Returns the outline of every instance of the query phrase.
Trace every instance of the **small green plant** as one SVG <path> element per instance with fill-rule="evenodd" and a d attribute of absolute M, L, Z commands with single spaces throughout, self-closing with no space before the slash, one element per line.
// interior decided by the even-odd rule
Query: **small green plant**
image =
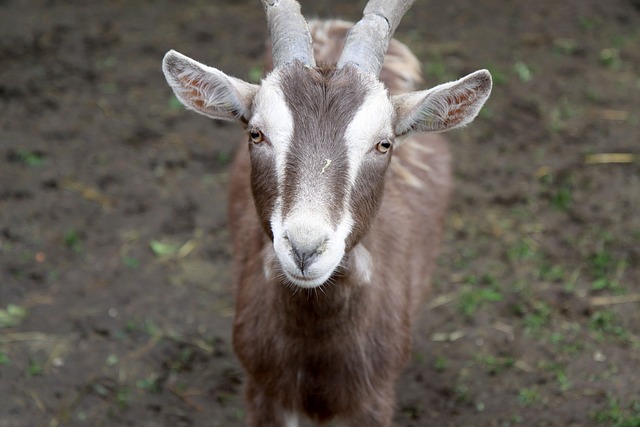
<path fill-rule="evenodd" d="M 81 247 L 81 233 L 77 229 L 73 228 L 66 233 L 63 239 L 64 245 L 75 252 L 81 252 L 82 248 Z"/>
<path fill-rule="evenodd" d="M 589 321 L 589 329 L 597 333 L 602 337 L 607 336 L 605 335 L 613 336 L 624 341 L 629 340 L 629 332 L 622 326 L 618 322 L 615 313 L 609 310 L 601 310 L 593 313 Z"/>
<path fill-rule="evenodd" d="M 27 310 L 23 307 L 14 304 L 10 304 L 4 309 L 0 309 L 0 328 L 9 327 L 13 327 L 19 325 L 26 318 L 27 314 Z"/>
<path fill-rule="evenodd" d="M 117 56 L 110 55 L 97 61 L 96 62 L 96 68 L 100 70 L 110 69 L 116 67 L 118 63 L 118 59 Z"/>
<path fill-rule="evenodd" d="M 514 64 L 513 69 L 516 74 L 520 80 L 524 83 L 530 82 L 533 78 L 533 72 L 527 64 L 522 61 L 519 61 Z"/>
<path fill-rule="evenodd" d="M 168 243 L 157 240 L 151 240 L 149 243 L 150 248 L 154 255 L 158 257 L 164 257 L 174 255 L 179 251 L 180 245 L 178 244 Z"/>
<path fill-rule="evenodd" d="M 612 427 L 640 427 L 640 414 L 638 415 L 633 415 L 628 418 L 624 418 L 621 420 L 615 423 Z"/>
<path fill-rule="evenodd" d="M 100 395 L 100 396 L 105 397 L 109 395 L 109 389 L 103 385 L 98 382 L 97 382 L 92 385 L 93 390 Z"/>
<path fill-rule="evenodd" d="M 548 173 L 541 177 L 540 180 L 549 195 L 551 204 L 555 209 L 562 211 L 568 211 L 572 205 L 573 199 L 574 178 L 572 176 L 562 177 L 557 176 L 551 173 Z M 575 115 L 581 114 L 577 109 L 570 112 L 560 113 L 560 117 L 555 117 L 552 113 L 561 111 L 562 108 L 552 111 L 551 118 L 552 122 L 551 126 L 554 131 L 558 131 L 564 129 L 565 125 L 564 121 L 569 118 Z"/>
<path fill-rule="evenodd" d="M 549 122 L 548 126 L 550 131 L 554 133 L 562 132 L 566 130 L 570 127 L 570 119 L 577 117 L 585 116 L 585 108 L 581 105 L 579 105 L 565 98 L 561 98 L 557 104 L 550 108 L 548 118 L 549 118 Z"/>
<path fill-rule="evenodd" d="M 521 238 L 507 251 L 507 256 L 510 261 L 521 261 L 532 260 L 538 257 L 538 244 L 533 240 L 529 238 Z"/>
<path fill-rule="evenodd" d="M 487 373 L 493 376 L 497 375 L 508 369 L 512 368 L 515 364 L 515 359 L 511 357 L 507 356 L 503 357 L 497 357 L 492 355 L 484 354 L 480 354 L 475 357 L 477 361 L 484 365 L 484 369 L 488 372 Z"/>
<path fill-rule="evenodd" d="M 130 401 L 131 393 L 129 389 L 125 387 L 126 388 L 122 388 L 118 389 L 115 395 L 115 401 L 118 406 L 122 411 L 130 406 Z"/>
<path fill-rule="evenodd" d="M 113 366 L 117 364 L 118 363 L 118 359 L 117 355 L 113 354 L 109 354 L 106 359 L 104 363 L 108 366 Z"/>
<path fill-rule="evenodd" d="M 151 317 L 145 317 L 143 321 L 143 329 L 149 336 L 154 337 L 158 337 L 162 336 L 162 332 L 160 328 Z"/>
<path fill-rule="evenodd" d="M 626 267 L 626 260 L 616 260 L 608 249 L 608 241 L 612 239 L 606 234 L 598 244 L 594 252 L 589 256 L 589 260 L 591 272 L 594 278 L 592 285 L 592 289 L 597 291 L 606 290 L 610 290 L 622 294 L 623 290 L 615 277 L 617 271 L 623 271 Z"/>
<path fill-rule="evenodd" d="M 600 64 L 606 67 L 611 68 L 618 68 L 621 66 L 622 62 L 621 62 L 619 49 L 615 48 L 606 48 L 602 49 L 599 55 L 599 60 Z"/>
<path fill-rule="evenodd" d="M 513 415 L 510 419 L 511 423 L 516 424 L 522 424 L 524 421 L 523 417 L 520 415 Z"/>
<path fill-rule="evenodd" d="M 140 329 L 137 322 L 133 320 L 129 320 L 126 324 L 124 330 L 127 334 L 131 334 L 139 331 Z"/>
<path fill-rule="evenodd" d="M 578 24 L 581 29 L 585 31 L 589 31 L 597 28 L 602 25 L 602 20 L 598 17 L 581 16 L 578 16 Z"/>
<path fill-rule="evenodd" d="M 541 264 L 539 271 L 539 276 L 540 280 L 550 282 L 562 282 L 566 275 L 564 267 L 560 265 L 556 264 L 551 265 L 549 264 Z"/>
<path fill-rule="evenodd" d="M 99 88 L 102 93 L 106 95 L 111 95 L 116 94 L 120 92 L 120 89 L 117 83 L 111 82 L 103 82 L 99 84 Z"/>
<path fill-rule="evenodd" d="M 171 96 L 168 101 L 167 104 L 170 110 L 183 110 L 185 109 L 183 105 L 175 95 L 171 95 Z"/>
<path fill-rule="evenodd" d="M 461 270 L 467 270 L 470 262 L 478 256 L 478 254 L 476 250 L 472 248 L 466 247 L 461 247 L 456 253 L 454 258 L 453 263 L 454 268 Z"/>
<path fill-rule="evenodd" d="M 547 363 L 543 362 L 540 367 L 549 371 L 554 375 L 560 391 L 565 391 L 571 388 L 572 385 L 567 375 L 565 367 L 559 363 Z"/>
<path fill-rule="evenodd" d="M 148 391 L 152 393 L 157 393 L 161 391 L 161 385 L 159 379 L 159 375 L 155 373 L 151 373 L 148 377 L 136 381 L 136 386 L 141 389 Z"/>
<path fill-rule="evenodd" d="M 236 419 L 240 421 L 244 420 L 245 418 L 245 413 L 243 409 L 236 409 L 235 414 Z"/>
<path fill-rule="evenodd" d="M 37 361 L 33 359 L 32 358 L 29 362 L 27 369 L 27 375 L 30 377 L 39 376 L 43 375 L 44 369 L 42 364 Z"/>
<path fill-rule="evenodd" d="M 571 39 L 564 38 L 560 38 L 555 40 L 553 44 L 554 48 L 554 51 L 560 54 L 570 56 L 575 54 L 578 50 L 578 46 L 575 40 Z"/>
<path fill-rule="evenodd" d="M 414 353 L 414 360 L 416 363 L 421 364 L 425 362 L 426 358 L 425 354 L 422 352 L 417 351 L 417 352 Z"/>
<path fill-rule="evenodd" d="M 248 74 L 247 78 L 249 82 L 254 83 L 260 83 L 261 80 L 264 74 L 262 65 L 258 64 L 250 68 Z"/>
<path fill-rule="evenodd" d="M 455 402 L 460 403 L 468 403 L 472 401 L 471 393 L 468 387 L 464 384 L 457 384 L 454 389 L 454 394 L 453 394 Z"/>
<path fill-rule="evenodd" d="M 232 157 L 231 152 L 224 150 L 219 150 L 215 155 L 215 159 L 218 164 L 222 166 L 228 165 L 231 161 Z"/>
<path fill-rule="evenodd" d="M 8 354 L 3 351 L 0 351 L 0 366 L 10 366 L 11 364 L 11 360 L 8 355 Z"/>
<path fill-rule="evenodd" d="M 433 54 L 430 61 L 427 62 L 424 68 L 426 76 L 430 76 L 439 81 L 444 79 L 446 74 L 446 66 L 444 60 L 440 54 Z"/>
<path fill-rule="evenodd" d="M 193 359 L 194 354 L 192 349 L 186 347 L 181 349 L 175 358 L 171 361 L 171 370 L 175 372 L 181 371 L 189 367 Z"/>
<path fill-rule="evenodd" d="M 519 403 L 524 406 L 530 406 L 539 402 L 542 400 L 541 396 L 536 386 L 533 386 L 529 388 L 524 388 L 520 389 L 519 393 L 518 398 Z"/>
<path fill-rule="evenodd" d="M 462 292 L 460 296 L 458 306 L 461 312 L 468 317 L 472 317 L 481 306 L 489 302 L 497 302 L 503 300 L 503 295 L 498 290 L 483 288 L 479 289 L 469 289 Z"/>
<path fill-rule="evenodd" d="M 597 422 L 601 423 L 610 422 L 617 422 L 623 419 L 623 411 L 619 399 L 614 397 L 608 392 L 607 400 L 607 404 L 606 408 L 599 410 L 594 413 L 594 418 Z"/>
<path fill-rule="evenodd" d="M 537 333 L 543 328 L 549 326 L 551 319 L 552 309 L 550 305 L 541 301 L 534 301 L 533 306 L 533 310 L 527 313 L 524 318 L 524 325 L 527 332 L 532 333 Z"/>
<path fill-rule="evenodd" d="M 20 149 L 15 155 L 15 158 L 21 163 L 27 166 L 34 167 L 42 166 L 45 162 L 45 154 L 37 151 L 32 151 L 24 149 Z"/>
<path fill-rule="evenodd" d="M 556 373 L 556 379 L 558 386 L 561 391 L 566 391 L 570 389 L 572 385 L 572 384 L 567 375 L 565 370 L 558 370 Z"/>
<path fill-rule="evenodd" d="M 448 363 L 446 359 L 446 358 L 440 356 L 435 359 L 434 364 L 434 366 L 433 364 L 435 370 L 439 372 L 443 372 L 446 370 Z"/>
<path fill-rule="evenodd" d="M 613 425 L 613 427 L 640 427 L 640 401 L 635 400 L 629 406 L 627 411 L 623 411 L 623 414 L 617 419 Z"/>
<path fill-rule="evenodd" d="M 587 100 L 591 103 L 595 103 L 594 104 L 602 102 L 603 98 L 603 96 L 601 92 L 596 88 L 590 87 L 586 87 L 584 90 L 584 95 Z"/>
<path fill-rule="evenodd" d="M 572 187 L 567 183 L 562 183 L 556 190 L 551 199 L 552 205 L 559 210 L 564 211 L 569 210 L 573 200 L 573 196 Z"/>
<path fill-rule="evenodd" d="M 122 259 L 123 264 L 128 267 L 134 269 L 140 266 L 140 262 L 138 259 L 128 256 L 123 256 Z"/>

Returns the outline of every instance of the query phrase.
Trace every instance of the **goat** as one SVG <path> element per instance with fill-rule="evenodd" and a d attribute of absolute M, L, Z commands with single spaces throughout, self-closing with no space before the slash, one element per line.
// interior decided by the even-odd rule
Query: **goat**
<path fill-rule="evenodd" d="M 295 0 L 263 0 L 272 40 L 273 70 L 256 86 L 204 65 L 174 51 L 167 52 L 162 67 L 169 84 L 185 107 L 212 118 L 240 122 L 247 130 L 247 146 L 239 150 L 230 173 L 229 223 L 233 242 L 236 294 L 236 306 L 233 334 L 234 349 L 246 372 L 245 396 L 249 426 L 297 426 L 300 416 L 322 423 L 333 419 L 351 426 L 391 426 L 394 409 L 394 384 L 410 354 L 411 326 L 428 290 L 440 242 L 451 185 L 450 157 L 445 140 L 436 133 L 466 125 L 474 119 L 491 92 L 492 83 L 489 71 L 479 70 L 459 80 L 424 90 L 415 89 L 420 80 L 419 63 L 405 45 L 391 39 L 403 15 L 415 0 L 370 0 L 361 19 L 355 26 L 341 21 L 311 22 L 311 31 Z"/>

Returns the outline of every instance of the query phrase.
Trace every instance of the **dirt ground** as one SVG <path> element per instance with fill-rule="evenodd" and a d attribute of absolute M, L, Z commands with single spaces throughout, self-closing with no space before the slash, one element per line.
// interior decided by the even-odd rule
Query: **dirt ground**
<path fill-rule="evenodd" d="M 227 167 L 243 131 L 184 111 L 173 96 L 160 71 L 161 58 L 170 47 L 241 78 L 258 80 L 267 29 L 258 1 L 104 1 L 1 0 L 0 17 L 0 427 L 55 426 L 243 426 L 242 372 L 231 348 L 230 334 L 233 311 L 228 233 L 226 229 Z M 455 157 L 456 187 L 433 293 L 416 328 L 412 361 L 398 384 L 396 426 L 640 426 L 640 4 L 639 0 L 420 1 L 409 11 L 397 34 L 423 62 L 427 83 L 432 86 L 486 66 L 493 73 L 495 88 L 487 105 L 473 125 L 449 135 Z M 358 19 L 364 2 L 302 1 L 306 16 Z"/>

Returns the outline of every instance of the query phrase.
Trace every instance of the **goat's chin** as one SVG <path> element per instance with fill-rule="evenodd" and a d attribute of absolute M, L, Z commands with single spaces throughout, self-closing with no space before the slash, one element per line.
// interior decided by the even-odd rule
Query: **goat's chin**
<path fill-rule="evenodd" d="M 314 277 L 307 275 L 302 276 L 297 274 L 292 274 L 285 270 L 284 269 L 284 274 L 289 282 L 299 287 L 304 288 L 315 288 L 321 286 L 328 281 L 333 274 L 334 270 L 332 270 L 325 274 Z"/>
<path fill-rule="evenodd" d="M 280 265 L 280 270 L 284 275 L 283 279 L 287 282 L 301 288 L 314 288 L 319 287 L 329 281 L 336 270 L 339 266 L 344 255 L 344 251 L 333 251 L 333 253 L 324 255 L 303 272 L 298 267 L 293 261 L 290 256 L 277 257 Z"/>

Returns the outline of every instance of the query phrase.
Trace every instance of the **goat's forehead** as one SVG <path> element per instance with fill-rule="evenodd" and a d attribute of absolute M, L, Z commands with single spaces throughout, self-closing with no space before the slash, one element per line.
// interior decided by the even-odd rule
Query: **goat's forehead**
<path fill-rule="evenodd" d="M 263 129 L 271 138 L 277 138 L 279 133 L 281 137 L 291 136 L 293 127 L 293 121 L 290 109 L 287 105 L 285 97 L 283 93 L 279 76 L 272 73 L 263 82 L 254 100 L 253 115 L 249 124 Z"/>
<path fill-rule="evenodd" d="M 294 125 L 297 129 L 306 128 L 310 131 L 346 130 L 354 119 L 368 121 L 372 132 L 386 133 L 390 130 L 394 112 L 385 86 L 375 77 L 352 68 L 323 70 L 294 64 L 273 71 L 263 81 L 255 100 L 251 124 L 262 127 L 268 132 L 286 133 L 290 134 Z"/>

